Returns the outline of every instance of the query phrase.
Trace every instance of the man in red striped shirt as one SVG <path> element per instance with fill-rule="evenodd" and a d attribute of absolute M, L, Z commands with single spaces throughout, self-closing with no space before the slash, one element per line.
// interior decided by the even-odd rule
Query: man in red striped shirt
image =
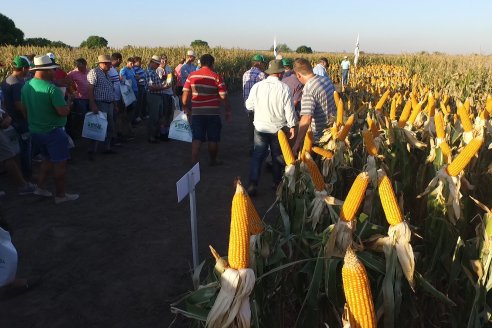
<path fill-rule="evenodd" d="M 223 102 L 225 106 L 225 115 L 226 121 L 230 121 L 232 109 L 227 96 L 227 90 L 225 84 L 220 76 L 213 71 L 214 57 L 209 54 L 205 54 L 200 59 L 202 68 L 190 74 L 187 79 L 184 85 L 182 98 L 183 108 L 190 119 L 193 138 L 192 143 L 192 164 L 198 163 L 200 149 L 202 142 L 208 141 L 208 148 L 210 159 L 210 166 L 220 165 L 222 163 L 217 159 L 218 149 L 218 144 L 222 125 L 220 114 L 220 103 Z M 191 108 L 190 105 L 190 92 L 191 94 Z"/>

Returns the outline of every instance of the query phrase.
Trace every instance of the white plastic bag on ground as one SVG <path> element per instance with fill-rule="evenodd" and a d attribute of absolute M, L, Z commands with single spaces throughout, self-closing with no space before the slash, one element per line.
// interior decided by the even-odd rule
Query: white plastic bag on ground
<path fill-rule="evenodd" d="M 17 252 L 11 241 L 10 233 L 1 228 L 0 229 L 0 287 L 4 286 L 10 283 L 15 279 L 16 273 L 17 268 L 18 258 Z"/>
<path fill-rule="evenodd" d="M 183 111 L 181 114 L 174 118 L 174 119 L 171 123 L 169 133 L 169 138 L 181 141 L 192 142 L 192 133 L 191 128 L 186 115 Z"/>

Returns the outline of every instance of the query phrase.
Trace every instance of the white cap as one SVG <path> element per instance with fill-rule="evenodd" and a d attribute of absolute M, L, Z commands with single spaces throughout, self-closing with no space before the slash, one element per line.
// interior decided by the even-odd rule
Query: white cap
<path fill-rule="evenodd" d="M 192 50 L 188 50 L 186 55 L 189 56 L 191 56 L 196 57 L 195 52 Z"/>
<path fill-rule="evenodd" d="M 54 54 L 50 52 L 46 54 L 48 57 L 54 61 L 56 58 Z"/>

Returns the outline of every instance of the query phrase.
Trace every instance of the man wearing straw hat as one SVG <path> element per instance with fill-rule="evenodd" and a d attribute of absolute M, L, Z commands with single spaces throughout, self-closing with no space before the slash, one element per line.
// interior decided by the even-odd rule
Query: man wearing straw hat
<path fill-rule="evenodd" d="M 106 137 L 103 143 L 104 147 L 103 154 L 112 154 L 116 153 L 111 148 L 111 140 L 114 133 L 114 119 L 113 112 L 116 100 L 115 99 L 114 85 L 108 74 L 112 64 L 112 58 L 108 55 L 98 55 L 97 66 L 96 68 L 90 70 L 87 76 L 87 79 L 89 83 L 89 89 L 88 93 L 90 110 L 96 114 L 100 111 L 106 114 L 108 124 L 107 128 Z M 99 142 L 97 141 L 93 141 L 88 153 L 89 160 L 94 160 L 94 154 L 97 150 Z"/>
<path fill-rule="evenodd" d="M 272 160 L 272 164 L 273 182 L 275 187 L 280 183 L 282 176 L 282 172 L 280 162 L 281 152 L 277 134 L 279 130 L 286 126 L 290 129 L 290 139 L 294 138 L 296 119 L 294 113 L 294 107 L 290 91 L 288 86 L 280 80 L 284 72 L 284 67 L 281 60 L 271 60 L 268 69 L 264 72 L 270 75 L 266 79 L 255 84 L 251 89 L 245 104 L 247 109 L 254 112 L 254 147 L 251 160 L 248 193 L 252 196 L 256 195 L 258 182 L 260 175 L 263 163 L 268 154 L 268 149 L 270 148 Z"/>
<path fill-rule="evenodd" d="M 54 76 L 54 70 L 60 66 L 52 61 L 49 56 L 44 55 L 35 57 L 33 70 L 35 73 L 34 78 L 27 82 L 22 89 L 21 94 L 21 100 L 23 104 L 27 109 L 28 123 L 33 145 L 38 148 L 43 156 L 43 161 L 41 167 L 41 171 L 38 177 L 38 187 L 34 193 L 40 195 L 48 197 L 52 196 L 51 192 L 42 188 L 49 173 L 53 170 L 53 175 L 55 182 L 55 203 L 57 204 L 78 199 L 79 194 L 70 194 L 65 192 L 66 169 L 66 163 L 69 157 L 69 138 L 64 129 L 70 110 L 64 99 L 63 92 L 52 83 Z"/>

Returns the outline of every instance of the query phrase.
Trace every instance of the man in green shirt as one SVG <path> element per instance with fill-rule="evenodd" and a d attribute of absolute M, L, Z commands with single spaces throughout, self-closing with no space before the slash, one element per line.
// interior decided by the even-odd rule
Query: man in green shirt
<path fill-rule="evenodd" d="M 23 87 L 21 93 L 21 101 L 27 110 L 27 117 L 29 129 L 31 133 L 33 146 L 40 150 L 43 156 L 43 160 L 38 180 L 38 187 L 34 193 L 38 195 L 50 197 L 52 193 L 42 188 L 49 173 L 53 171 L 56 192 L 55 197 L 55 204 L 78 199 L 79 194 L 69 194 L 65 192 L 66 163 L 69 157 L 69 145 L 68 136 L 64 129 L 67 119 L 70 110 L 64 99 L 64 95 L 60 89 L 52 83 L 54 75 L 54 70 L 59 66 L 55 63 L 46 55 L 44 56 L 35 56 L 34 61 L 35 67 L 31 69 L 35 72 L 34 78 L 28 81 Z"/>

